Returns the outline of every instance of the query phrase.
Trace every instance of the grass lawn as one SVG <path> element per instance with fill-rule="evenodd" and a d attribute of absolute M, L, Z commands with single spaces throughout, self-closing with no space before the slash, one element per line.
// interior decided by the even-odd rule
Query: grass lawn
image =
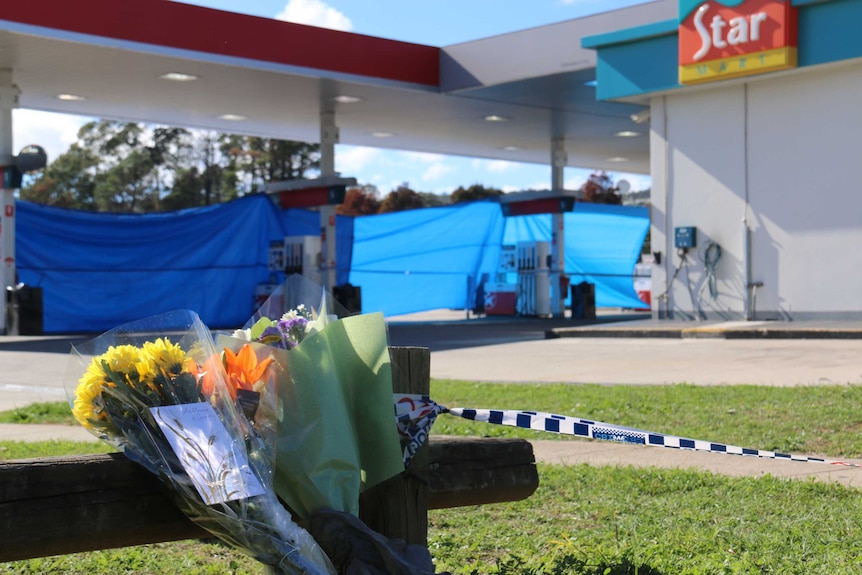
<path fill-rule="evenodd" d="M 566 467 L 539 464 L 540 488 L 526 501 L 429 512 L 429 546 L 440 570 L 456 573 L 615 575 L 755 574 L 846 575 L 862 573 L 862 499 L 858 490 L 837 485 L 772 478 L 733 478 L 692 471 L 580 465 Z M 502 385 L 433 380 L 431 397 L 450 407 L 529 409 L 578 416 L 662 432 L 759 448 L 836 457 L 862 457 L 862 440 L 856 435 L 862 421 L 859 409 L 862 387 L 850 386 L 779 388 L 752 387 L 634 386 Z M 264 573 L 253 561 L 216 543 L 182 542 L 0 564 L 0 573 L 62 573 L 67 574 L 159 573 L 165 575 L 207 573 Z M 435 433 L 478 435 L 513 435 L 552 439 L 554 435 L 470 422 L 443 414 L 435 424 Z M 98 444 L 52 442 L 23 447 L 0 441 L 0 459 L 106 450 Z"/>
<path fill-rule="evenodd" d="M 795 574 L 849 575 L 862 572 L 862 539 L 857 528 L 862 517 L 862 497 L 857 490 L 826 484 L 770 478 L 733 478 L 692 471 L 579 466 L 568 467 L 540 465 L 540 488 L 526 501 L 430 512 L 430 548 L 440 567 L 458 573 L 562 573 L 606 575 Z"/>
<path fill-rule="evenodd" d="M 71 414 L 69 404 L 65 402 L 47 402 L 43 403 L 37 403 L 7 411 L 0 412 L 0 423 L 26 423 L 49 424 L 60 424 L 77 425 Z"/>

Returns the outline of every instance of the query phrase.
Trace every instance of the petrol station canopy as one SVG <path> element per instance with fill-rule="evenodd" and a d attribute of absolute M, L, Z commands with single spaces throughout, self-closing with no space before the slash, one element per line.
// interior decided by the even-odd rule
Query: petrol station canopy
<path fill-rule="evenodd" d="M 209 9 L 166 0 L 43 0 L 0 2 L 0 68 L 20 91 L 19 107 L 99 118 L 160 124 L 309 142 L 320 142 L 321 114 L 334 112 L 342 144 L 544 164 L 551 164 L 552 140 L 564 141 L 567 166 L 649 174 L 649 130 L 631 118 L 647 109 L 642 103 L 597 102 L 595 91 L 596 51 L 581 48 L 581 38 L 677 17 L 676 0 L 663 0 L 446 47 L 426 46 Z"/>

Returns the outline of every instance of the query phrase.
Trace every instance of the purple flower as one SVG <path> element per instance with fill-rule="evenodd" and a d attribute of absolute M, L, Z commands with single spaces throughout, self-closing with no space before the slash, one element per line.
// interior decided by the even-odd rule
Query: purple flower
<path fill-rule="evenodd" d="M 261 334 L 258 339 L 259 342 L 281 349 L 289 349 L 292 347 L 285 336 L 277 326 L 269 326 Z"/>

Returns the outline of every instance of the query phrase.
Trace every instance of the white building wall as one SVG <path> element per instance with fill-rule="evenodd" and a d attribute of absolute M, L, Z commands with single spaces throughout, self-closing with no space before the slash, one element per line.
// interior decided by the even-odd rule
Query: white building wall
<path fill-rule="evenodd" d="M 662 265 L 653 268 L 653 310 L 656 317 L 746 319 L 835 319 L 862 316 L 862 178 L 862 61 L 727 84 L 688 89 L 652 100 L 651 156 L 653 180 L 652 251 L 663 251 Z M 719 244 L 723 252 L 716 271 L 717 298 L 710 295 L 702 256 L 709 241 Z M 696 226 L 698 249 L 683 260 L 673 246 L 673 228 L 680 226 Z M 750 229 L 750 250 L 742 222 L 745 215 Z M 753 293 L 747 283 L 763 282 Z M 667 299 L 659 297 L 666 289 Z"/>
<path fill-rule="evenodd" d="M 744 294 L 742 283 L 744 261 L 742 223 L 745 201 L 744 88 L 737 86 L 693 93 L 687 93 L 655 99 L 650 107 L 654 113 L 659 106 L 665 110 L 652 116 L 651 158 L 653 162 L 652 250 L 662 250 L 662 271 L 653 278 L 654 309 L 657 316 L 694 319 L 714 316 L 730 318 L 741 318 Z M 704 261 L 706 249 L 710 242 L 716 243 L 723 249 L 715 274 L 716 298 L 711 297 Z M 697 247 L 682 256 L 674 246 L 674 228 L 689 226 L 697 227 Z M 654 297 L 665 292 L 666 298 Z"/>
<path fill-rule="evenodd" d="M 755 227 L 752 258 L 752 279 L 765 282 L 757 297 L 757 310 L 785 319 L 837 319 L 862 315 L 862 154 L 862 62 L 854 63 L 753 83 L 749 87 L 749 187 Z"/>

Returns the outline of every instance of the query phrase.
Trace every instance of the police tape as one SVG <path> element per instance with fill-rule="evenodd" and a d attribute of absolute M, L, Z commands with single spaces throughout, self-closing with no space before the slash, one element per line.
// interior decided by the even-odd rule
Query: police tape
<path fill-rule="evenodd" d="M 858 468 L 862 468 L 862 464 L 802 455 L 787 454 L 773 451 L 748 448 L 717 442 L 693 439 L 574 417 L 534 411 L 447 408 L 438 404 L 426 396 L 395 394 L 395 409 L 399 432 L 405 438 L 407 446 L 404 450 L 406 465 L 427 437 L 438 414 L 446 413 L 469 420 L 513 427 L 633 445 L 653 446 L 695 451 L 801 462 L 817 463 Z"/>

